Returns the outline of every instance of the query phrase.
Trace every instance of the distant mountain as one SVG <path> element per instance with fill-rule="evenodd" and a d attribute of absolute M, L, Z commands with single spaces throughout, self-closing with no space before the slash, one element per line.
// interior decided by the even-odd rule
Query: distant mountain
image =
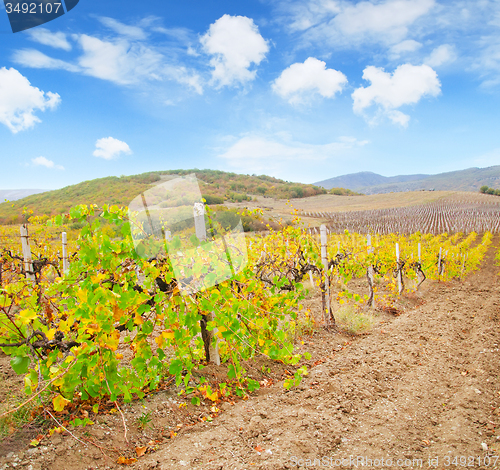
<path fill-rule="evenodd" d="M 12 190 L 0 190 L 0 202 L 2 202 L 6 199 L 9 201 L 15 201 L 31 195 L 42 193 L 48 190 L 36 189 L 14 189 Z"/>
<path fill-rule="evenodd" d="M 404 175 L 391 177 L 387 177 L 371 172 L 361 172 L 357 173 L 351 174 L 336 177 L 315 183 L 315 185 L 324 187 L 326 189 L 330 189 L 336 187 L 342 187 L 353 190 L 357 190 L 363 188 L 380 185 L 394 183 L 404 182 L 413 180 L 417 180 L 425 178 L 430 175 Z"/>
<path fill-rule="evenodd" d="M 431 175 L 403 175 L 391 177 L 386 177 L 370 172 L 363 172 L 341 176 L 322 181 L 314 184 L 328 189 L 338 186 L 342 186 L 357 192 L 368 194 L 409 191 L 428 190 L 478 191 L 481 186 L 486 185 L 495 189 L 500 188 L 500 165 L 484 168 L 474 168 Z"/>

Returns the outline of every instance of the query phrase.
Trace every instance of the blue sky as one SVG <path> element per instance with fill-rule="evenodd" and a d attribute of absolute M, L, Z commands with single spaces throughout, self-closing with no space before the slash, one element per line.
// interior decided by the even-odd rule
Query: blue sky
<path fill-rule="evenodd" d="M 0 189 L 34 188 L 53 189 L 99 177 L 181 168 L 208 168 L 252 174 L 266 174 L 292 181 L 308 183 L 348 173 L 368 170 L 386 175 L 439 172 L 500 164 L 500 2 L 486 1 L 387 0 L 358 2 L 345 0 L 182 1 L 152 0 L 147 2 L 82 0 L 70 13 L 39 27 L 12 35 L 4 7 L 0 5 Z"/>

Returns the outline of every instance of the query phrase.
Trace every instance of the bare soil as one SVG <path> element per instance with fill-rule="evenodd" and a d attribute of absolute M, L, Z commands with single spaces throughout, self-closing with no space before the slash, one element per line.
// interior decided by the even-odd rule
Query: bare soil
<path fill-rule="evenodd" d="M 0 449 L 0 468 L 63 469 L 73 470 L 124 467 L 116 463 L 119 457 L 138 459 L 129 468 L 140 469 L 287 469 L 302 467 L 325 468 L 492 468 L 500 466 L 500 434 L 497 430 L 500 422 L 499 352 L 500 348 L 500 268 L 494 264 L 494 253 L 499 247 L 496 237 L 480 269 L 464 280 L 445 283 L 425 281 L 418 293 L 402 299 L 398 306 L 399 316 L 385 315 L 371 334 L 356 337 L 318 330 L 311 336 L 304 337 L 299 347 L 312 353 L 308 374 L 299 387 L 285 391 L 282 382 L 292 369 L 265 361 L 249 366 L 250 373 L 263 384 L 261 389 L 246 400 L 211 403 L 184 406 L 173 385 L 140 401 L 123 407 L 128 430 L 129 445 L 125 442 L 121 415 L 116 412 L 94 417 L 94 426 L 72 430 L 74 437 L 65 432 L 44 438 L 37 448 L 29 448 L 29 442 L 40 430 L 23 431 L 4 440 Z M 137 418 L 148 414 L 152 418 L 144 430 L 139 429 Z M 9 379 L 6 358 L 1 358 L 4 389 Z M 209 371 L 215 380 L 220 371 L 213 366 Z M 262 365 L 271 368 L 263 374 Z"/>

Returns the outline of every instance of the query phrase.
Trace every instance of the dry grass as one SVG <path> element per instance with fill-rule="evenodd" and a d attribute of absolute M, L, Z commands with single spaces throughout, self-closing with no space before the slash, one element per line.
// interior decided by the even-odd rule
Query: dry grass
<path fill-rule="evenodd" d="M 352 334 L 361 334 L 370 331 L 376 323 L 376 318 L 369 313 L 363 312 L 358 310 L 352 306 L 346 305 L 339 308 L 334 314 L 337 325 L 342 329 Z"/>

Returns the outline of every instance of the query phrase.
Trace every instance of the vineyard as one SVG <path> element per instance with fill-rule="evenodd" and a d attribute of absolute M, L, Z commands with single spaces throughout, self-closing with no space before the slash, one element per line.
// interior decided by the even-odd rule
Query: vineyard
<path fill-rule="evenodd" d="M 473 200 L 465 201 L 449 201 L 448 200 L 421 205 L 387 209 L 344 212 L 301 212 L 302 216 L 326 219 L 328 228 L 333 232 L 338 233 L 347 230 L 359 233 L 402 233 L 409 234 L 417 232 L 439 234 L 444 232 L 455 233 L 486 232 L 498 233 L 500 229 L 500 206 L 493 201 L 482 201 L 482 205 Z"/>
<path fill-rule="evenodd" d="M 22 375 L 27 401 L 32 409 L 47 413 L 58 430 L 63 416 L 71 416 L 63 427 L 86 427 L 111 405 L 122 417 L 125 404 L 173 386 L 194 408 L 207 400 L 215 404 L 247 398 L 267 382 L 258 380 L 250 372 L 261 359 L 286 365 L 292 371 L 283 383 L 286 390 L 299 386 L 306 374 L 310 354 L 297 344 L 304 333 L 324 326 L 329 335 L 343 330 L 339 316 L 346 305 L 359 315 L 376 310 L 391 312 L 398 298 L 416 292 L 429 281 L 458 282 L 478 269 L 499 227 L 498 206 L 459 207 L 437 203 L 418 207 L 336 214 L 320 213 L 321 218 L 332 220 L 321 228 L 311 228 L 306 220 L 314 214 L 296 212 L 291 224 L 283 224 L 281 229 L 236 237 L 216 221 L 217 214 L 208 208 L 202 217 L 208 226 L 217 228 L 205 239 L 192 227 L 182 227 L 174 238 L 151 238 L 142 225 L 134 229 L 128 210 L 116 207 L 76 206 L 66 215 L 41 223 L 34 218 L 19 231 L 19 226 L 0 226 L 0 346 L 17 374 Z M 318 292 L 321 305 L 318 315 L 304 305 L 311 292 Z M 222 375 L 216 382 L 203 376 L 203 369 L 220 368 Z M 6 401 L 1 412 L 3 418 L 18 410 L 17 404 Z M 140 229 L 140 250 L 133 232 Z"/>

